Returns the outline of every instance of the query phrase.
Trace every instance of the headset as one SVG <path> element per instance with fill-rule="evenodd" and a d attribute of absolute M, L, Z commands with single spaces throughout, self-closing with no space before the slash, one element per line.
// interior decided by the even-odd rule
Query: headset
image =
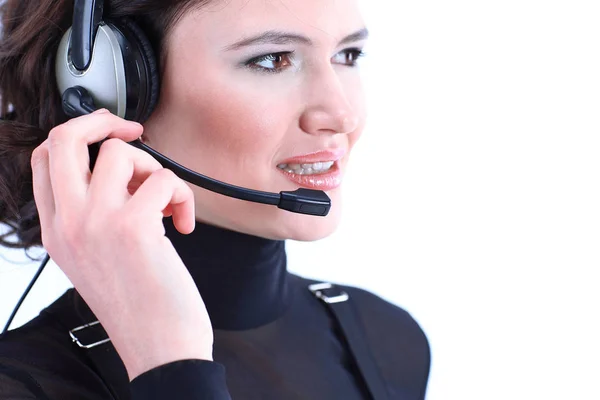
<path fill-rule="evenodd" d="M 65 32 L 58 47 L 55 63 L 55 71 L 58 88 L 62 94 L 62 108 L 67 116 L 73 118 L 93 112 L 99 107 L 104 107 L 117 116 L 142 123 L 148 119 L 157 104 L 160 90 L 160 82 L 158 66 L 151 44 L 140 27 L 131 19 L 103 20 L 104 0 L 74 0 L 73 26 Z M 181 179 L 216 193 L 243 200 L 276 206 L 286 211 L 316 216 L 327 216 L 331 206 L 330 198 L 322 191 L 301 188 L 294 191 L 283 191 L 279 193 L 264 192 L 232 185 L 195 172 L 177 163 L 143 143 L 138 139 L 128 143 L 150 154 L 165 168 L 172 170 Z M 51 257 L 46 255 L 37 272 L 17 304 L 1 334 L 6 332 L 25 298 Z M 101 142 L 90 146 L 90 168 L 93 168 Z"/>

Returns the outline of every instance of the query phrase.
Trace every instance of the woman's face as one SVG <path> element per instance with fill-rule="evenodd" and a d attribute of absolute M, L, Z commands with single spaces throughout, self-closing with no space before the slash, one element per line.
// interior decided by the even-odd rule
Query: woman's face
<path fill-rule="evenodd" d="M 186 14 L 173 29 L 166 42 L 167 55 L 163 73 L 160 103 L 150 119 L 146 122 L 143 140 L 152 147 L 188 168 L 229 183 L 263 191 L 276 192 L 304 187 L 323 190 L 331 197 L 332 209 L 326 218 L 291 213 L 274 207 L 230 198 L 190 185 L 194 192 L 197 220 L 258 236 L 277 239 L 315 240 L 329 235 L 338 224 L 341 208 L 340 186 L 350 154 L 364 127 L 365 107 L 359 72 L 355 60 L 366 39 L 364 24 L 354 0 L 229 0 L 212 2 L 199 10 Z"/>

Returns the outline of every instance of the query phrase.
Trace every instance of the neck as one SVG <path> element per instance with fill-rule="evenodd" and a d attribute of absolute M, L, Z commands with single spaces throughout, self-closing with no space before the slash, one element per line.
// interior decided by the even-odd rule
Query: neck
<path fill-rule="evenodd" d="M 263 325 L 273 321 L 283 314 L 290 302 L 285 247 L 285 242 L 257 237 L 198 222 L 193 232 L 187 236 L 179 233 L 174 226 L 171 218 L 164 218 L 164 222 L 166 235 L 171 241 L 193 278 L 204 301 L 214 329 L 238 330 L 249 329 Z"/>

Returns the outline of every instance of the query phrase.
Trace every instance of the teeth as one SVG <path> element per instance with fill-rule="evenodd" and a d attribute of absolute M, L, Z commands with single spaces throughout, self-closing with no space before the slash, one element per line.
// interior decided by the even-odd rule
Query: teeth
<path fill-rule="evenodd" d="M 293 173 L 301 175 L 305 175 L 316 174 L 325 172 L 330 169 L 333 165 L 335 161 L 328 161 L 324 162 L 309 163 L 299 164 L 279 164 L 277 167 L 290 173 Z"/>

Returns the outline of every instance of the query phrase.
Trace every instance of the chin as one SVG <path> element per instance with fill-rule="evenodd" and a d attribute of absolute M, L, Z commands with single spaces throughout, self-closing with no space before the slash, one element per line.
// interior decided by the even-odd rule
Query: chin
<path fill-rule="evenodd" d="M 279 214 L 276 219 L 277 223 L 272 227 L 276 229 L 276 235 L 278 239 L 288 239 L 307 242 L 322 239 L 334 233 L 338 226 L 341 219 L 342 211 L 341 197 L 337 190 L 333 193 L 328 193 L 332 202 L 331 208 L 327 216 L 323 217 L 298 214 L 292 213 L 282 210 L 275 210 Z"/>
<path fill-rule="evenodd" d="M 322 217 L 303 215 L 295 215 L 291 218 L 289 218 L 290 222 L 286 224 L 286 233 L 280 238 L 307 242 L 322 239 L 332 234 L 338 227 L 341 214 L 339 203 L 338 205 L 332 207 L 329 213 L 326 217 Z"/>

